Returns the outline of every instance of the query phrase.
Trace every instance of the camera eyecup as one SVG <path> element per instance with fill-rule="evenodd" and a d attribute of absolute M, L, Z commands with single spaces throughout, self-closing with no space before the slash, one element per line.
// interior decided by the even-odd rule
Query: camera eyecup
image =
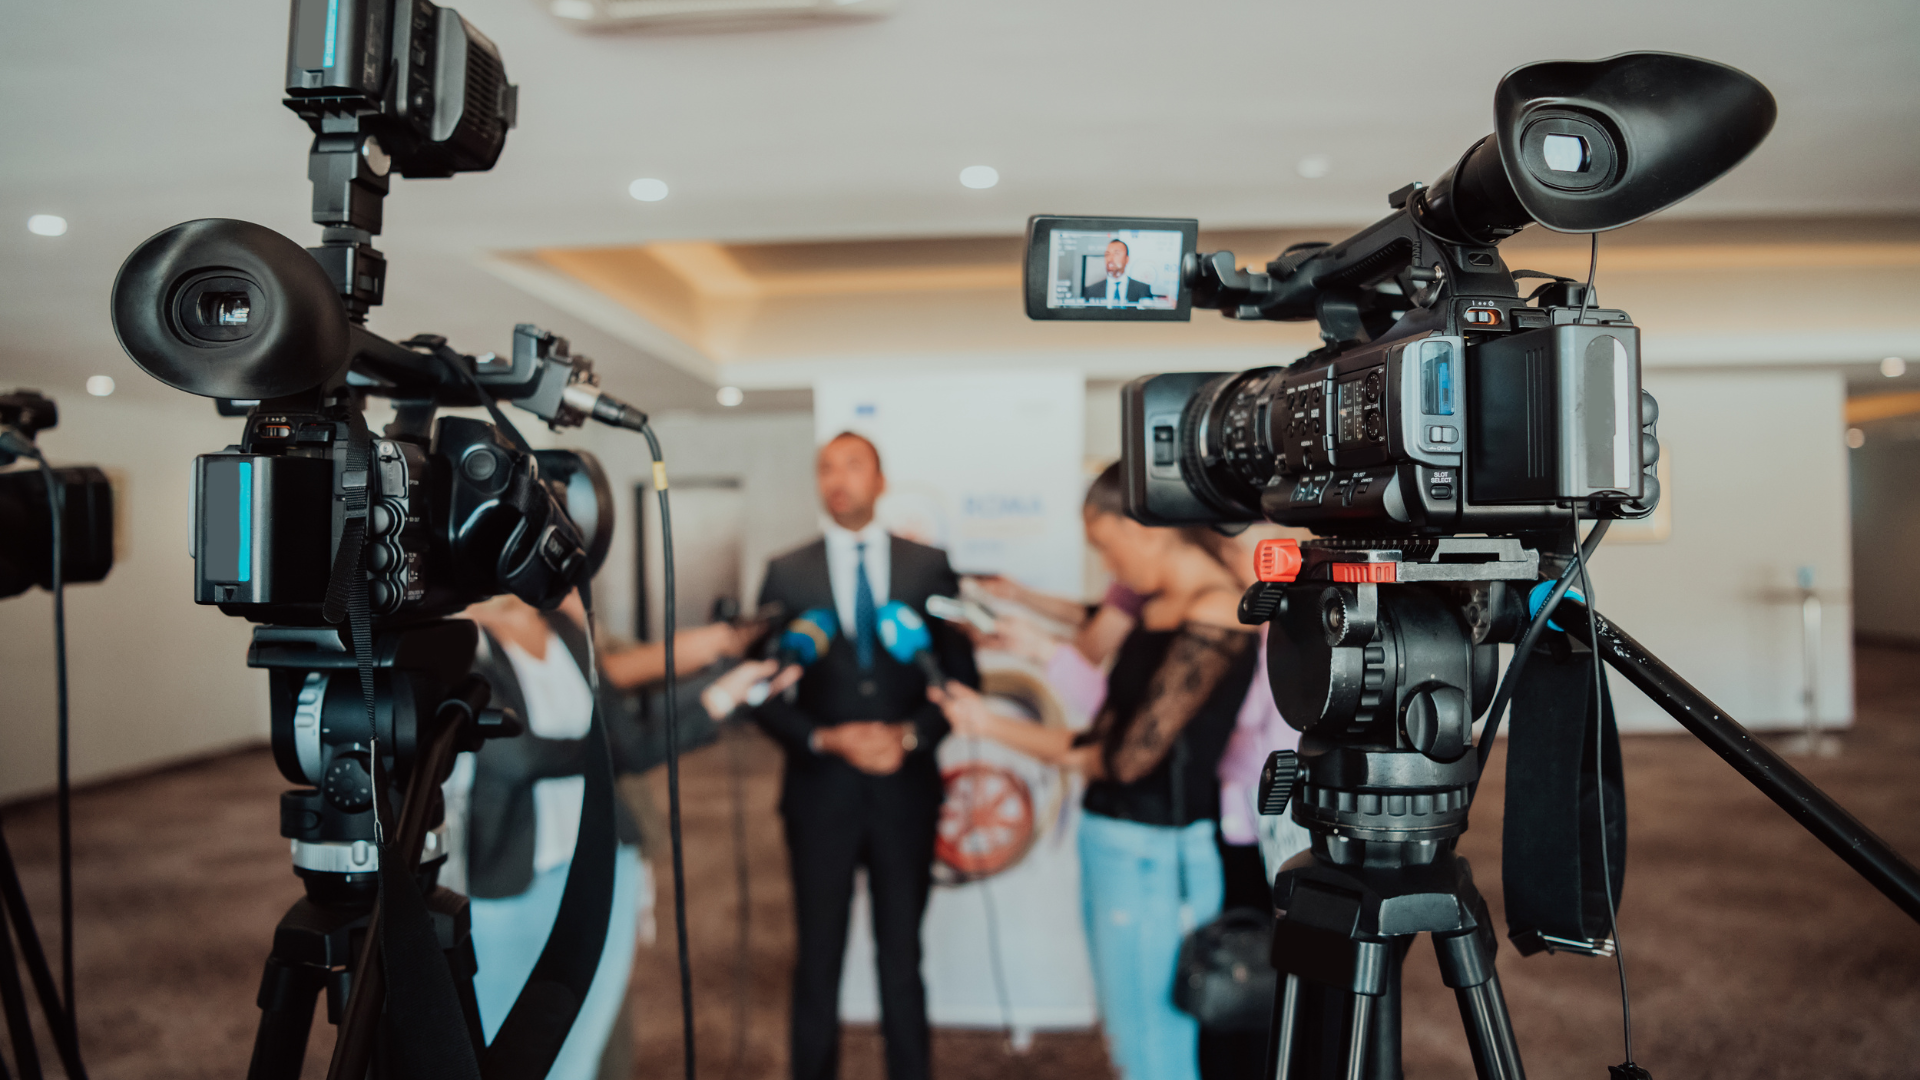
<path fill-rule="evenodd" d="M 147 240 L 130 255 L 116 276 L 111 299 L 112 322 L 122 347 L 144 371 L 172 387 L 207 397 L 249 399 L 281 397 L 318 387 L 336 375 L 350 362 L 349 323 L 338 292 L 325 271 L 305 249 L 283 235 L 259 225 L 231 219 L 201 219 L 174 226 Z"/>

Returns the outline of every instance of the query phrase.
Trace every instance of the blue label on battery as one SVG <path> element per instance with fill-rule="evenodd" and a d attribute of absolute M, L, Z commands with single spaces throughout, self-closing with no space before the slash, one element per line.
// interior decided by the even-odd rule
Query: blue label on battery
<path fill-rule="evenodd" d="M 236 555 L 236 580 L 243 583 L 250 581 L 251 543 L 251 525 L 252 467 L 251 462 L 240 462 L 238 468 L 238 549 Z"/>
<path fill-rule="evenodd" d="M 331 69 L 335 62 L 337 38 L 338 16 L 338 0 L 328 0 L 328 7 L 323 60 L 323 67 Z"/>

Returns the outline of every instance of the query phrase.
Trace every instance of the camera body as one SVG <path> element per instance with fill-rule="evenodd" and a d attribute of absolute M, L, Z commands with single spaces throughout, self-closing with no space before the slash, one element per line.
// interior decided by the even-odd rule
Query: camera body
<path fill-rule="evenodd" d="M 577 473 L 598 476 L 600 466 L 588 455 L 566 451 L 527 451 L 514 446 L 493 424 L 451 415 L 438 419 L 430 442 L 408 437 L 372 437 L 365 480 L 368 500 L 363 555 L 370 613 L 378 621 L 407 622 L 448 615 L 499 592 L 512 592 L 538 607 L 551 608 L 598 563 L 571 516 L 566 479 Z M 349 483 L 348 422 L 319 411 L 261 407 L 250 412 L 243 442 L 233 449 L 197 457 L 193 472 L 195 600 L 261 623 L 320 625 L 333 561 L 347 523 L 344 494 Z M 587 520 L 606 517 L 599 504 L 577 507 Z M 595 497 L 591 481 L 579 495 Z"/>
<path fill-rule="evenodd" d="M 1142 522 L 1165 525 L 1270 521 L 1341 535 L 1442 535 L 1460 532 L 1510 532 L 1545 526 L 1576 504 L 1623 518 L 1649 514 L 1658 498 L 1654 406 L 1640 386 L 1639 332 L 1622 311 L 1588 311 L 1582 320 L 1576 307 L 1530 307 L 1515 297 L 1460 300 L 1454 326 L 1309 357 L 1291 366 L 1230 374 L 1178 373 L 1139 378 L 1123 389 L 1123 455 L 1130 510 Z"/>

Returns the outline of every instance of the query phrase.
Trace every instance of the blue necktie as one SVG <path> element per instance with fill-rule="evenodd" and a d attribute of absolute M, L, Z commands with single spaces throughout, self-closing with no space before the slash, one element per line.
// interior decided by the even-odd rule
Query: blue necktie
<path fill-rule="evenodd" d="M 856 544 L 855 590 L 854 607 L 856 634 L 855 641 L 859 665 L 863 669 L 869 669 L 873 666 L 875 645 L 877 634 L 877 611 L 864 560 L 867 543 L 860 542 Z"/>

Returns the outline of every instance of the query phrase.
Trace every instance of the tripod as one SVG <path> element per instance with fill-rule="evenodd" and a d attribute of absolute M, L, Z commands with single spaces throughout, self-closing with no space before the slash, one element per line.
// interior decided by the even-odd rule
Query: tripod
<path fill-rule="evenodd" d="M 329 1021 L 340 1028 L 330 1074 L 350 1077 L 395 1075 L 381 1018 L 388 972 L 378 952 L 383 906 L 395 904 L 381 887 L 382 859 L 398 857 L 424 899 L 426 916 L 448 967 L 469 1039 L 476 1050 L 484 1043 L 471 978 L 476 968 L 465 897 L 433 883 L 446 854 L 440 790 L 459 750 L 475 749 L 483 738 L 518 733 L 518 719 L 487 707 L 491 693 L 484 679 L 468 674 L 477 640 L 476 627 L 467 621 L 435 621 L 375 634 L 371 717 L 358 683 L 355 658 L 334 629 L 263 627 L 256 630 L 248 664 L 270 670 L 273 751 L 284 775 L 317 786 L 283 793 L 280 831 L 292 841 L 293 864 L 307 891 L 277 924 L 257 1000 L 262 1012 L 248 1074 L 249 1080 L 299 1080 L 318 995 L 326 990 Z M 404 782 L 405 799 L 397 818 L 391 810 L 391 792 Z"/>
<path fill-rule="evenodd" d="M 1523 1080 L 1524 1071 L 1493 961 L 1496 945 L 1485 901 L 1475 887 L 1467 860 L 1448 850 L 1426 852 L 1419 843 L 1371 842 L 1364 862 L 1348 865 L 1334 861 L 1319 834 L 1308 863 L 1281 871 L 1275 883 L 1275 907 L 1284 912 L 1274 929 L 1273 958 L 1285 981 L 1277 998 L 1271 1032 L 1269 1074 L 1281 1080 L 1328 1077 L 1344 1080 L 1396 1080 L 1400 1075 L 1400 984 L 1402 963 L 1418 933 L 1431 934 L 1444 983 L 1455 991 L 1477 1075 L 1484 1080 Z M 1392 796 L 1380 800 L 1380 816 L 1393 816 L 1387 800 L 1400 799 L 1410 804 L 1421 796 Z M 1341 794 L 1315 789 L 1309 797 L 1338 806 Z"/>
<path fill-rule="evenodd" d="M 1394 541 L 1331 540 L 1302 545 L 1306 565 L 1318 580 L 1257 584 L 1242 598 L 1242 622 L 1271 622 L 1268 663 L 1281 713 L 1303 731 L 1299 752 L 1275 752 L 1262 783 L 1262 812 L 1281 813 L 1288 807 L 1313 837 L 1312 851 L 1290 861 L 1275 877 L 1273 963 L 1285 980 L 1274 1006 L 1267 1073 L 1277 1080 L 1399 1080 L 1400 1064 L 1400 978 L 1402 962 L 1418 933 L 1432 935 L 1444 983 L 1454 990 L 1479 1079 L 1522 1080 L 1524 1072 L 1494 964 L 1497 940 L 1466 860 L 1454 853 L 1479 777 L 1479 759 L 1469 751 L 1472 721 L 1492 697 L 1499 641 L 1515 640 L 1525 618 L 1513 583 L 1536 580 L 1539 552 L 1509 537 Z M 1569 635 L 1598 654 L 1913 917 L 1920 920 L 1920 872 L 1625 632 L 1570 596 L 1557 609 Z M 1599 955 L 1612 954 L 1612 940 L 1549 938 L 1535 931 L 1531 944 Z M 1616 1078 L 1645 1074 L 1630 1064 L 1613 1068 Z"/>

